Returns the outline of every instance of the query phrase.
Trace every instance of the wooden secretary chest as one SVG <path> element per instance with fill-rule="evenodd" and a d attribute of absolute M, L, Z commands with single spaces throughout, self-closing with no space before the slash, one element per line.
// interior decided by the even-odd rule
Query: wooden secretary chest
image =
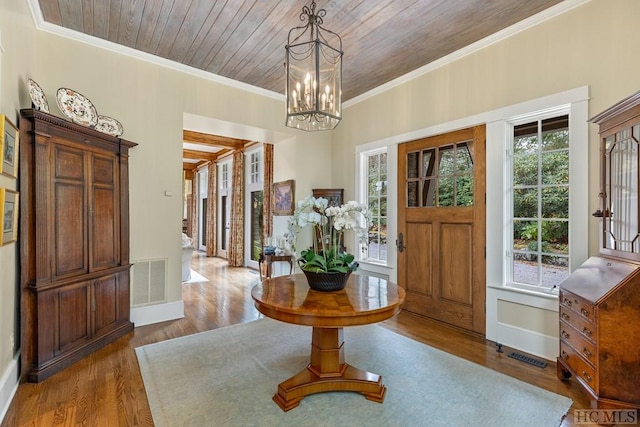
<path fill-rule="evenodd" d="M 640 91 L 590 119 L 599 126 L 601 153 L 601 207 L 594 214 L 600 221 L 600 254 L 590 258 L 560 285 L 559 317 L 560 349 L 557 366 L 559 379 L 567 379 L 574 376 L 590 396 L 592 409 L 640 409 L 640 206 L 638 196 L 640 177 Z"/>

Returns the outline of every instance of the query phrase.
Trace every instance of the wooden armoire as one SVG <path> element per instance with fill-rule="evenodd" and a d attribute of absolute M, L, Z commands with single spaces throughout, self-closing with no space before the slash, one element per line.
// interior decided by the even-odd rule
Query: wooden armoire
<path fill-rule="evenodd" d="M 130 319 L 130 267 L 129 254 L 128 151 L 135 143 L 105 134 L 34 109 L 23 109 L 20 115 L 20 160 L 19 177 L 20 199 L 21 368 L 21 380 L 39 382 L 134 329 Z"/>
<path fill-rule="evenodd" d="M 595 116 L 590 121 L 599 125 L 601 165 L 600 207 L 594 214 L 600 221 L 599 255 L 591 257 L 560 285 L 559 313 L 560 353 L 557 360 L 558 376 L 562 380 L 574 377 L 589 395 L 592 409 L 640 409 L 640 201 L 639 197 L 640 169 L 640 91 Z"/>

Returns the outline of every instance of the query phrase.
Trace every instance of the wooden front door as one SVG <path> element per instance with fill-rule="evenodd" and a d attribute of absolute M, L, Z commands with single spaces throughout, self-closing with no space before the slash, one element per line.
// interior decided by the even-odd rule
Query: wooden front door
<path fill-rule="evenodd" d="M 398 156 L 398 281 L 406 291 L 405 309 L 452 325 L 483 334 L 485 327 L 485 125 L 475 127 L 401 144 Z"/>

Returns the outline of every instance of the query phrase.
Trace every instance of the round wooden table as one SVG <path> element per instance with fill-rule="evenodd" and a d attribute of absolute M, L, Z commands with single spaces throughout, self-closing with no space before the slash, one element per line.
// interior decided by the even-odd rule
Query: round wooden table
<path fill-rule="evenodd" d="M 353 367 L 345 362 L 343 332 L 343 327 L 376 323 L 387 319 L 398 313 L 405 297 L 405 291 L 395 284 L 380 278 L 352 274 L 344 290 L 333 292 L 322 292 L 311 290 L 303 274 L 296 274 L 268 279 L 253 288 L 252 293 L 256 308 L 266 316 L 285 322 L 312 327 L 312 341 L 310 361 L 309 365 L 299 373 L 279 384 L 273 399 L 283 411 L 287 411 L 297 406 L 304 397 L 310 394 L 329 391 L 351 391 L 363 394 L 366 399 L 382 403 L 386 392 L 381 376 Z"/>

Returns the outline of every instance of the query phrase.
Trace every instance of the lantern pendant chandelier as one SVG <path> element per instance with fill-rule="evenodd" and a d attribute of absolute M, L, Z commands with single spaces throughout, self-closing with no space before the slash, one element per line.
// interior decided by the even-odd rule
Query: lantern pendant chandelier
<path fill-rule="evenodd" d="M 306 26 L 294 27 L 289 32 L 286 48 L 286 88 L 285 92 L 286 102 L 286 126 L 307 131 L 326 130 L 334 129 L 341 120 L 342 41 L 339 35 L 322 27 L 326 9 L 315 10 L 317 4 L 313 1 L 310 7 L 304 6 L 299 17 L 301 21 L 307 21 Z"/>

